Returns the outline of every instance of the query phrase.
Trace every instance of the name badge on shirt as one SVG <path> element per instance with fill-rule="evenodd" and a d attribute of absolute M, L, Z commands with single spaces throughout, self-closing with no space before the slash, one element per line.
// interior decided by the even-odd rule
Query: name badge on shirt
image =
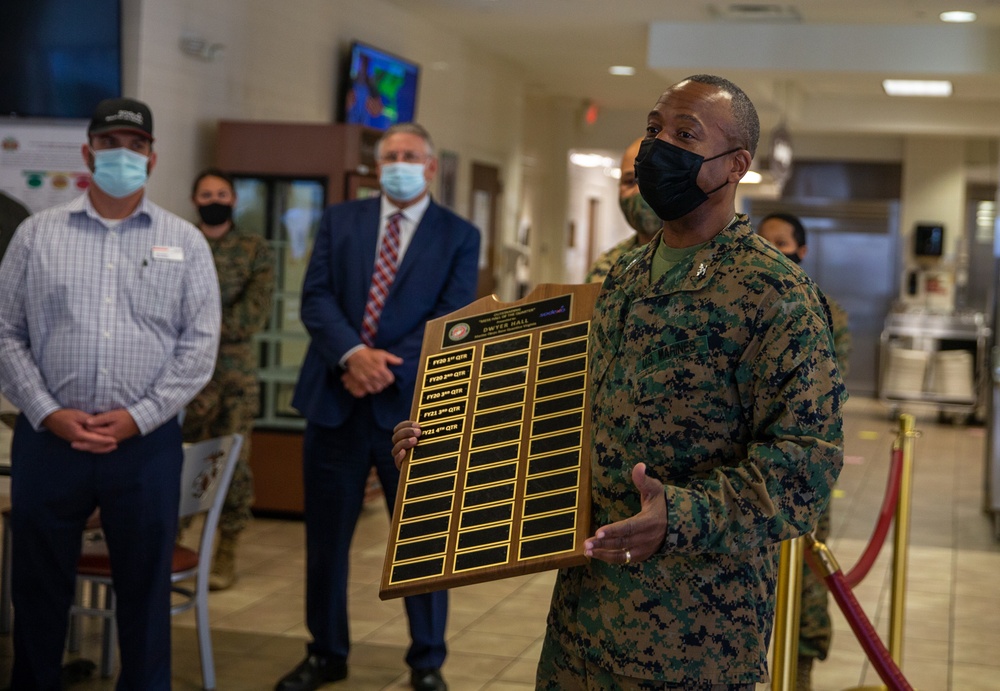
<path fill-rule="evenodd" d="M 174 246 L 152 246 L 152 256 L 154 260 L 171 261 L 184 261 L 183 248 Z"/>

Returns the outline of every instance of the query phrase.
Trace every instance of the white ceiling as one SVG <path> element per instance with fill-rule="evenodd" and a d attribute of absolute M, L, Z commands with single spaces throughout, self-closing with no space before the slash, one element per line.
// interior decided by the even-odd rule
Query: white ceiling
<path fill-rule="evenodd" d="M 725 75 L 744 88 L 758 107 L 764 128 L 785 121 L 794 132 L 1000 136 L 1000 0 L 796 0 L 789 2 L 701 2 L 697 0 L 388 0 L 394 4 L 521 68 L 530 88 L 545 95 L 595 102 L 601 109 L 647 110 L 666 86 L 696 71 Z M 890 98 L 881 92 L 882 78 L 917 77 L 952 78 L 955 94 L 949 99 Z M 979 20 L 973 25 L 942 25 L 939 12 L 958 9 L 976 11 Z M 820 60 L 812 60 L 810 41 L 820 34 L 831 40 Z M 609 65 L 635 65 L 635 77 L 610 76 Z M 663 35 L 685 38 L 680 49 L 663 43 Z M 927 39 L 907 41 L 903 32 Z M 651 43 L 650 27 L 656 23 L 658 30 Z M 900 68 L 913 63 L 924 71 Z M 927 57 L 932 48 L 942 57 Z M 651 55 L 660 65 L 649 67 Z"/>

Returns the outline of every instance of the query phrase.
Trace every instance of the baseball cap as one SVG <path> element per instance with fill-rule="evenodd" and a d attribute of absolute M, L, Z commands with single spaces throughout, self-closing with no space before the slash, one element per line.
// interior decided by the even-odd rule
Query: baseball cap
<path fill-rule="evenodd" d="M 153 124 L 151 111 L 146 104 L 137 100 L 128 98 L 114 98 L 103 100 L 98 104 L 92 116 L 88 129 L 88 136 L 113 131 L 125 130 L 140 134 L 153 141 Z"/>

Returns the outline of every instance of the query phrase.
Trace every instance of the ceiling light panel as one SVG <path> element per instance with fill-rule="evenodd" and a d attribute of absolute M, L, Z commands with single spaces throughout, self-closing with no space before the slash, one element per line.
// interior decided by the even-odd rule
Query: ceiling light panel
<path fill-rule="evenodd" d="M 952 85 L 950 81 L 940 80 L 917 80 L 887 79 L 882 82 L 883 88 L 886 94 L 892 96 L 948 97 L 952 95 Z"/>
<path fill-rule="evenodd" d="M 976 21 L 977 17 L 976 13 L 968 11 L 945 11 L 940 14 L 939 17 L 943 22 L 954 23 L 967 23 Z"/>

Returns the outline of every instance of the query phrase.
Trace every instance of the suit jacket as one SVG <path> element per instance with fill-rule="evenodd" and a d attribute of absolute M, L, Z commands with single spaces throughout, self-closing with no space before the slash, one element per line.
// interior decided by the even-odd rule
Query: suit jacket
<path fill-rule="evenodd" d="M 376 198 L 331 205 L 324 213 L 304 281 L 300 317 L 312 337 L 291 403 L 311 422 L 333 428 L 346 423 L 358 401 L 342 385 L 340 359 L 349 349 L 361 344 L 361 325 L 376 257 L 379 226 L 380 200 Z M 403 365 L 392 368 L 396 382 L 371 398 L 376 421 L 387 430 L 409 417 L 424 330 L 427 321 L 464 307 L 476 297 L 480 233 L 472 224 L 431 201 L 404 255 L 384 305 L 374 346 L 403 358 Z"/>

